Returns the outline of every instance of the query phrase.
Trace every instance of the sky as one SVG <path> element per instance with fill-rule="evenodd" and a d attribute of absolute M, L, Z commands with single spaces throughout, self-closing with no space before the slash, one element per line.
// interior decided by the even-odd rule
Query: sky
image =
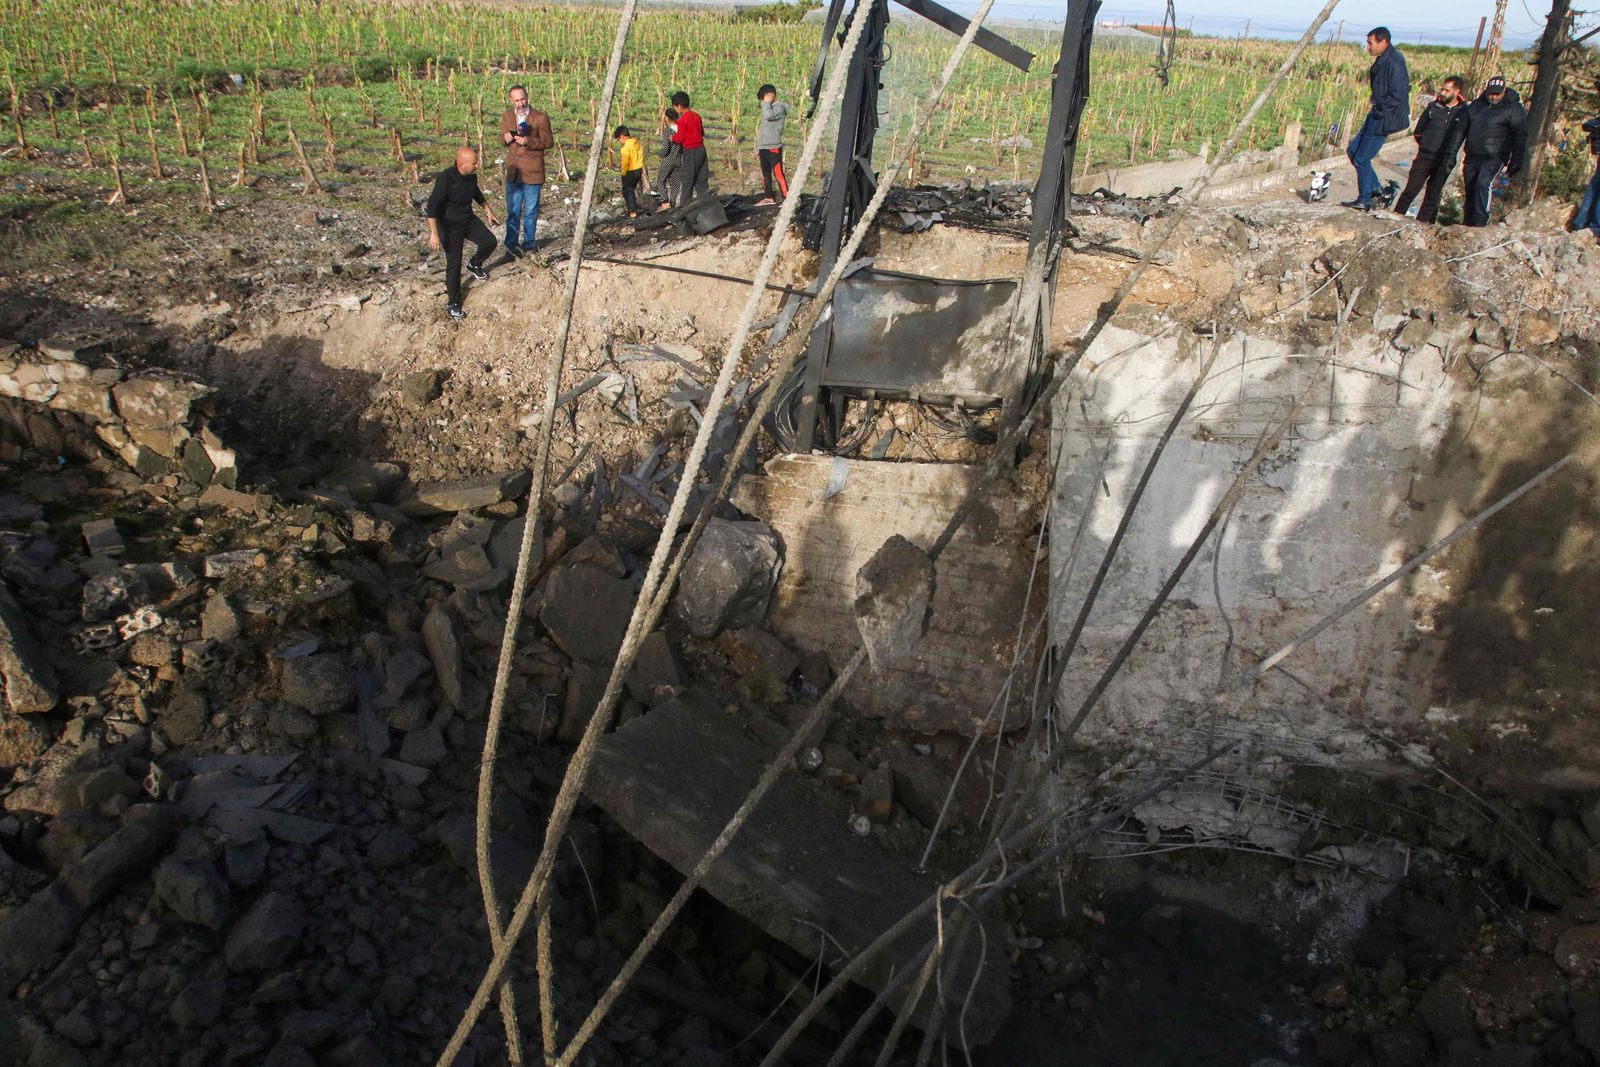
<path fill-rule="evenodd" d="M 1359 42 L 1367 29 L 1387 24 L 1399 45 L 1425 43 L 1472 47 L 1481 17 L 1494 15 L 1494 0 L 1471 0 L 1467 3 L 1414 0 L 1342 0 L 1322 36 L 1334 34 L 1341 19 L 1345 23 L 1341 40 Z M 1257 0 L 1174 0 L 1179 25 L 1207 35 L 1240 35 L 1249 21 L 1250 36 L 1298 37 L 1322 5 L 1310 2 L 1263 5 Z M 1507 11 L 1505 41 L 1508 46 L 1524 46 L 1537 41 L 1548 6 L 1541 0 L 1510 0 Z M 996 0 L 991 18 L 1060 20 L 1065 8 L 1065 0 Z M 1099 16 L 1137 22 L 1160 23 L 1165 6 L 1156 0 L 1105 0 Z M 977 10 L 976 0 L 943 0 L 950 8 L 967 13 Z M 1270 17 L 1260 17 L 1264 7 L 1271 12 Z"/>

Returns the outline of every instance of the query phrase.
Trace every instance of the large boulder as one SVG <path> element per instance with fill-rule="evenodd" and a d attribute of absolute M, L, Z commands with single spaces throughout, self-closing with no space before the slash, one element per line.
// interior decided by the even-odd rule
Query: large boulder
<path fill-rule="evenodd" d="M 682 573 L 676 603 L 676 612 L 692 635 L 709 638 L 724 629 L 759 626 L 764 619 L 784 561 L 778 539 L 772 528 L 761 522 L 714 519 L 708 523 Z"/>

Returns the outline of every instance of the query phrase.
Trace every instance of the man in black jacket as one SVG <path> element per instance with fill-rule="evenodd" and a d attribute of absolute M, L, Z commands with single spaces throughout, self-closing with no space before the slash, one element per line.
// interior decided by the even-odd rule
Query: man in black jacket
<path fill-rule="evenodd" d="M 1504 78 L 1498 75 L 1488 80 L 1483 94 L 1468 107 L 1465 122 L 1463 178 L 1465 185 L 1464 225 L 1476 227 L 1487 226 L 1494 183 L 1503 168 L 1511 179 L 1520 172 L 1525 162 L 1526 115 L 1517 93 L 1508 89 Z"/>
<path fill-rule="evenodd" d="M 473 203 L 482 204 L 491 226 L 496 224 L 495 216 L 479 186 L 477 177 L 478 155 L 474 149 L 463 146 L 457 150 L 455 163 L 438 174 L 428 201 L 426 212 L 429 229 L 429 247 L 436 251 L 442 247 L 446 255 L 446 283 L 449 315 L 458 320 L 466 317 L 461 302 L 460 279 L 464 241 L 471 239 L 475 246 L 475 254 L 467 264 L 467 269 L 477 280 L 488 281 L 488 274 L 482 265 L 498 244 L 495 236 L 473 212 Z"/>
<path fill-rule="evenodd" d="M 1358 193 L 1356 199 L 1344 202 L 1344 206 L 1367 210 L 1372 209 L 1382 186 L 1371 163 L 1389 135 L 1409 127 L 1409 75 L 1404 57 L 1392 44 L 1390 30 L 1381 26 L 1370 30 L 1366 38 L 1367 50 L 1374 58 L 1369 74 L 1371 107 L 1364 124 L 1349 143 L 1346 153 L 1357 173 Z"/>
<path fill-rule="evenodd" d="M 1435 98 L 1424 111 L 1413 132 L 1418 148 L 1405 188 L 1395 202 L 1393 211 L 1404 216 L 1419 192 L 1426 188 L 1417 216 L 1419 222 L 1434 223 L 1444 187 L 1454 167 L 1464 134 L 1467 105 L 1463 97 L 1464 80 L 1453 75 L 1442 82 Z"/>

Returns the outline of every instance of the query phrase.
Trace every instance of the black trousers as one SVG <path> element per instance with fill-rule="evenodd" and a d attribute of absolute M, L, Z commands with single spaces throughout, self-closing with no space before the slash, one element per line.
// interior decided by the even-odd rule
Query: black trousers
<path fill-rule="evenodd" d="M 1465 185 L 1464 226 L 1482 227 L 1488 224 L 1493 185 L 1502 167 L 1501 161 L 1495 158 L 1475 159 L 1469 156 L 1464 161 L 1463 176 Z"/>
<path fill-rule="evenodd" d="M 1394 203 L 1393 210 L 1398 214 L 1404 215 L 1419 192 L 1424 193 L 1417 217 L 1419 222 L 1430 223 L 1435 222 L 1439 203 L 1453 169 L 1454 159 L 1440 159 L 1433 153 L 1419 152 L 1412 164 L 1406 186 Z"/>
<path fill-rule="evenodd" d="M 676 207 L 709 192 L 709 165 L 706 151 L 703 146 L 698 148 L 685 149 L 682 154 L 680 167 L 676 175 L 679 187 L 677 197 L 672 201 Z"/>
<path fill-rule="evenodd" d="M 783 167 L 782 147 L 774 149 L 759 149 L 758 154 L 763 180 L 764 192 L 766 197 L 775 199 L 788 196 L 788 186 Z"/>
<path fill-rule="evenodd" d="M 446 257 L 446 285 L 449 304 L 461 304 L 461 272 L 464 241 L 470 240 L 475 246 L 475 253 L 470 262 L 475 267 L 480 267 L 497 246 L 497 239 L 482 221 L 474 216 L 466 224 L 453 225 L 440 222 L 441 240 Z"/>
<path fill-rule="evenodd" d="M 622 173 L 621 180 L 623 196 L 628 212 L 636 212 L 641 210 L 638 201 L 638 191 L 643 175 L 642 168 Z"/>

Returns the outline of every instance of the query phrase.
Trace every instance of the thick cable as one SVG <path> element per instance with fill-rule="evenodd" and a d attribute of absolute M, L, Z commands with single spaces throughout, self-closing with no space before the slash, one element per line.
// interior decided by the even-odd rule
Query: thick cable
<path fill-rule="evenodd" d="M 557 338 L 548 369 L 542 419 L 519 552 L 488 715 L 478 783 L 475 848 L 478 873 L 493 954 L 509 954 L 492 870 L 492 800 L 494 771 L 517 638 L 526 596 L 533 546 L 540 542 L 541 504 L 548 467 L 557 398 L 569 344 L 580 271 L 602 150 L 622 59 L 638 0 L 626 0 L 623 6 L 606 75 L 572 239 L 571 260 L 562 299 Z M 501 986 L 500 1005 L 507 1035 L 508 1057 L 513 1064 L 523 1060 L 513 989 L 508 978 Z M 469 1008 L 440 1058 L 440 1065 L 452 1064 L 483 1007 Z M 547 1054 L 553 1048 L 553 1006 L 547 971 L 540 979 L 541 1023 Z"/>

